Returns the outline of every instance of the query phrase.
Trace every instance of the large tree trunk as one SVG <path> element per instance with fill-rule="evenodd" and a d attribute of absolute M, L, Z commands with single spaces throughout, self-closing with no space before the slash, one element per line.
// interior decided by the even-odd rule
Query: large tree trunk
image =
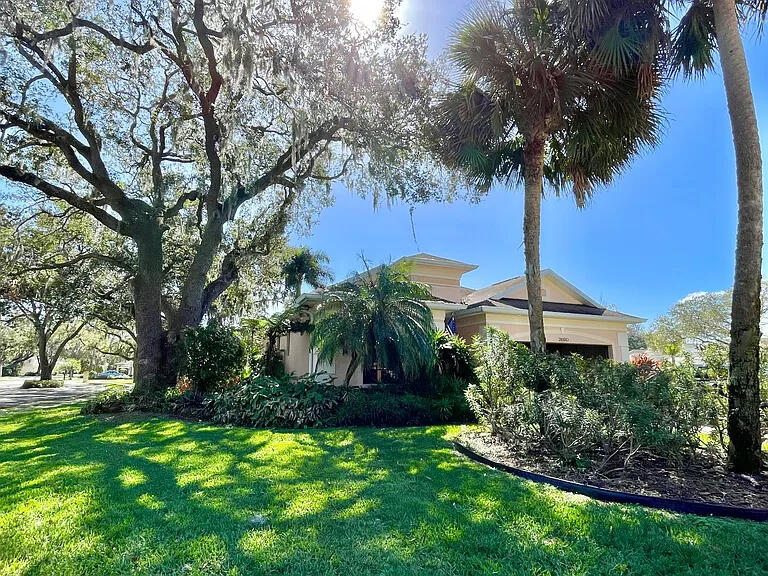
<path fill-rule="evenodd" d="M 524 182 L 525 187 L 523 232 L 526 266 L 526 279 L 527 291 L 531 350 L 536 353 L 544 353 L 546 349 L 546 342 L 544 330 L 542 297 L 541 292 L 540 241 L 541 204 L 543 187 L 544 139 L 536 138 L 528 142 L 525 149 Z"/>
<path fill-rule="evenodd" d="M 162 269 L 163 264 L 161 231 L 156 226 L 148 225 L 146 231 L 137 242 L 138 268 L 133 287 L 137 344 L 136 353 L 136 361 L 135 386 L 137 390 L 150 391 L 162 389 L 175 385 L 175 375 L 172 367 L 167 365 L 168 345 L 165 331 L 163 329 L 161 313 Z"/>
<path fill-rule="evenodd" d="M 38 334 L 38 359 L 40 376 L 40 380 L 51 380 L 55 363 L 51 363 L 48 356 L 47 345 L 48 347 L 47 337 L 43 334 Z"/>
<path fill-rule="evenodd" d="M 223 232 L 223 220 L 221 214 L 214 210 L 208 212 L 209 220 L 202 236 L 200 245 L 196 252 L 182 288 L 180 305 L 173 323 L 169 327 L 171 341 L 176 341 L 183 329 L 192 326 L 197 326 L 202 320 L 205 310 L 203 295 L 210 270 L 221 243 Z"/>
<path fill-rule="evenodd" d="M 762 163 L 757 121 L 746 60 L 739 28 L 734 0 L 715 0 L 713 4 L 718 45 L 732 129 L 736 159 L 738 194 L 738 223 L 735 272 L 731 322 L 728 431 L 729 435 L 729 464 L 736 472 L 759 472 L 761 465 L 761 451 L 759 379 L 760 304 L 762 236 Z"/>

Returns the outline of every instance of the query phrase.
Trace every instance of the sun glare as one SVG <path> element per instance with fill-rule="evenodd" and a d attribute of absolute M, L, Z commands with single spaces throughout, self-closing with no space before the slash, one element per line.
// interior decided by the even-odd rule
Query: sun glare
<path fill-rule="evenodd" d="M 352 16 L 367 26 L 373 26 L 380 17 L 383 10 L 384 0 L 349 0 L 349 5 Z"/>

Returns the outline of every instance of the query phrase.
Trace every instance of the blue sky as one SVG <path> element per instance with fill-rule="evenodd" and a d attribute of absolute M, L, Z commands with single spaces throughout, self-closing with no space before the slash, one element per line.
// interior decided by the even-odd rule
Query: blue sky
<path fill-rule="evenodd" d="M 690 292 L 722 290 L 733 284 L 736 214 L 735 162 L 722 78 L 718 71 L 697 82 L 676 81 L 662 100 L 669 120 L 661 146 L 637 158 L 628 170 L 608 188 L 600 190 L 585 210 L 577 210 L 569 198 L 546 197 L 542 207 L 541 267 L 553 269 L 605 305 L 613 305 L 624 312 L 653 319 Z M 522 190 L 497 188 L 479 204 L 463 203 L 417 205 L 413 214 L 416 243 L 412 231 L 408 205 L 399 204 L 374 208 L 371 200 L 337 186 L 334 205 L 323 210 L 309 236 L 294 235 L 293 242 L 327 252 L 337 279 L 359 268 L 361 251 L 374 265 L 421 251 L 476 264 L 479 268 L 463 277 L 466 286 L 477 288 L 523 272 L 522 223 Z M 456 0 L 405 0 L 401 13 L 410 30 L 428 34 L 431 56 L 439 55 L 450 38 L 451 28 L 470 3 Z M 768 173 L 768 39 L 745 38 L 762 138 L 764 165 Z"/>

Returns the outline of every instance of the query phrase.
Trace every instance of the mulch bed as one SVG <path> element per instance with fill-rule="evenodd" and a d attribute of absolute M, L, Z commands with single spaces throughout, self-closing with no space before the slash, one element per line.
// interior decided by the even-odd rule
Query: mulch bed
<path fill-rule="evenodd" d="M 643 454 L 636 455 L 625 469 L 610 471 L 583 470 L 566 466 L 553 455 L 542 450 L 513 446 L 487 433 L 473 432 L 462 435 L 457 441 L 475 452 L 493 461 L 523 470 L 600 488 L 636 494 L 688 501 L 721 504 L 740 507 L 768 509 L 768 475 L 764 473 L 756 476 L 731 473 L 709 456 L 703 455 L 696 461 L 675 462 Z"/>

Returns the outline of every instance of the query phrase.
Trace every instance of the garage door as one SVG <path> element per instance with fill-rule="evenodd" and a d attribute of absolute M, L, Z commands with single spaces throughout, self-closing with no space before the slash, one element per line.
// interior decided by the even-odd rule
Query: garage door
<path fill-rule="evenodd" d="M 573 344 L 553 343 L 547 343 L 547 352 L 563 355 L 578 354 L 586 358 L 610 358 L 610 346 L 604 345 Z"/>

